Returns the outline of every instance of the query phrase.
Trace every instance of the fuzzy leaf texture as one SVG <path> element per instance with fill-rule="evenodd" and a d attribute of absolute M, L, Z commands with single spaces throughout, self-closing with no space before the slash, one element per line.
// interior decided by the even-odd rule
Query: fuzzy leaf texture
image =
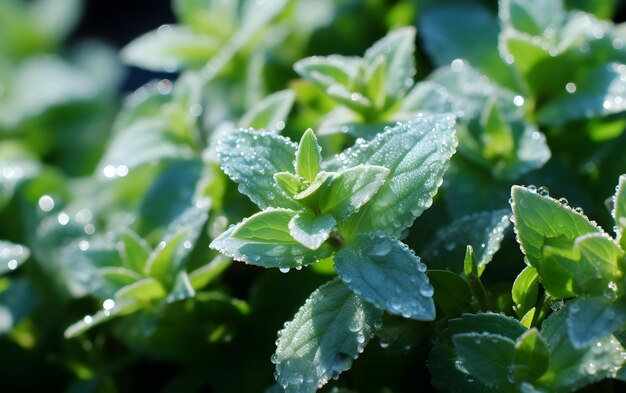
<path fill-rule="evenodd" d="M 273 175 L 279 172 L 292 172 L 297 145 L 286 138 L 269 131 L 242 130 L 224 133 L 216 150 L 224 172 L 235 182 L 239 184 L 239 191 L 248 196 L 261 210 L 270 207 L 299 208 L 298 204 L 291 199 L 284 191 L 277 187 Z"/>
<path fill-rule="evenodd" d="M 373 335 L 374 327 L 381 323 L 381 312 L 355 294 L 340 279 L 334 279 L 315 290 L 296 314 L 293 320 L 287 323 L 279 333 L 276 352 L 272 359 L 276 366 L 277 381 L 284 387 L 286 393 L 305 393 L 314 392 L 332 378 L 351 367 L 353 359 L 357 358 Z"/>
<path fill-rule="evenodd" d="M 256 214 L 244 221 L 228 229 L 211 243 L 210 247 L 237 260 L 263 267 L 296 268 L 316 262 L 331 255 L 333 250 L 329 246 L 324 244 L 315 250 L 305 246 L 292 237 L 289 224 L 296 215 L 295 211 L 287 209 L 278 209 L 270 208 Z"/>
<path fill-rule="evenodd" d="M 351 289 L 368 301 L 380 308 L 394 314 L 418 320 L 433 320 L 435 316 L 435 309 L 432 297 L 434 290 L 425 273 L 426 267 L 403 243 L 391 238 L 384 232 L 360 234 L 355 238 L 354 244 L 343 249 L 334 256 L 335 268 L 340 277 Z"/>
<path fill-rule="evenodd" d="M 432 204 L 432 200 L 441 183 L 451 157 L 455 151 L 457 143 L 454 127 L 454 117 L 450 115 L 419 116 L 413 121 L 399 124 L 380 133 L 371 141 L 358 140 L 354 146 L 338 156 L 338 164 L 345 169 L 361 164 L 383 166 L 390 170 L 384 185 L 359 213 L 352 216 L 345 227 L 352 233 L 383 230 L 395 238 Z"/>

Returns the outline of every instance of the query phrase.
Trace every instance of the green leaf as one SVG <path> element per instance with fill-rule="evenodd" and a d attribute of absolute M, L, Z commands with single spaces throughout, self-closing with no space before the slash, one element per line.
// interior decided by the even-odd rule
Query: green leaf
<path fill-rule="evenodd" d="M 483 125 L 483 133 L 481 136 L 483 147 L 482 155 L 488 160 L 497 157 L 503 157 L 507 158 L 515 154 L 514 147 L 513 131 L 495 102 L 492 101 L 490 106 L 484 109 L 482 121 Z"/>
<path fill-rule="evenodd" d="M 626 251 L 626 237 L 624 233 L 626 229 L 626 175 L 620 176 L 613 203 L 614 203 L 612 214 L 615 223 L 616 235 L 616 241 L 621 245 L 622 250 Z"/>
<path fill-rule="evenodd" d="M 355 294 L 338 278 L 323 285 L 313 292 L 291 321 L 279 333 L 276 352 L 272 360 L 276 363 L 276 379 L 285 389 L 286 393 L 299 393 L 314 392 L 332 378 L 349 369 L 352 364 L 352 360 L 357 358 L 373 335 L 374 326 L 380 323 L 381 312 Z"/>
<path fill-rule="evenodd" d="M 122 49 L 121 55 L 123 62 L 153 71 L 175 72 L 186 68 L 201 69 L 217 51 L 219 47 L 219 41 L 213 36 L 194 32 L 184 26 L 178 25 L 164 25 L 157 30 L 149 32 L 137 38 Z"/>
<path fill-rule="evenodd" d="M 344 86 L 350 90 L 358 77 L 362 61 L 359 57 L 348 57 L 337 55 L 332 55 L 327 57 L 315 56 L 306 58 L 299 61 L 294 64 L 294 70 L 301 76 L 326 91 L 330 87 L 337 84 Z"/>
<path fill-rule="evenodd" d="M 269 95 L 256 104 L 245 113 L 238 122 L 238 125 L 243 128 L 268 129 L 279 131 L 283 128 L 295 99 L 295 93 L 290 90 L 284 90 Z"/>
<path fill-rule="evenodd" d="M 98 274 L 106 280 L 115 288 L 120 288 L 126 285 L 131 284 L 143 278 L 144 277 L 137 272 L 123 267 L 117 267 L 109 266 L 109 267 L 98 268 Z"/>
<path fill-rule="evenodd" d="M 186 299 L 194 297 L 196 293 L 191 283 L 188 274 L 184 271 L 178 272 L 178 274 L 171 290 L 167 297 L 165 299 L 167 303 L 172 303 L 177 301 L 181 301 Z"/>
<path fill-rule="evenodd" d="M 233 237 L 244 240 L 267 242 L 287 243 L 295 241 L 290 234 L 288 224 L 297 212 L 287 209 L 267 209 L 252 216 L 237 225 L 232 233 Z"/>
<path fill-rule="evenodd" d="M 455 107 L 447 91 L 438 84 L 428 81 L 421 81 L 416 84 L 401 101 L 400 107 L 393 115 L 393 120 L 402 121 L 414 120 L 420 113 L 441 114 L 455 112 Z"/>
<path fill-rule="evenodd" d="M 426 266 L 411 252 L 407 246 L 383 232 L 359 234 L 354 240 L 353 244 L 341 249 L 334 257 L 335 269 L 343 281 L 356 293 L 369 302 L 393 314 L 400 315 L 406 318 L 429 321 L 435 319 L 435 309 L 432 297 L 434 290 L 425 272 Z"/>
<path fill-rule="evenodd" d="M 541 377 L 542 385 L 551 392 L 571 392 L 600 380 L 613 377 L 624 361 L 623 357 L 624 349 L 613 336 L 608 336 L 595 340 L 585 347 L 579 348 L 574 347 L 568 335 L 566 320 L 569 312 L 565 309 L 561 309 L 548 317 L 542 326 L 541 333 L 550 353 L 550 362 L 548 372 Z"/>
<path fill-rule="evenodd" d="M 297 145 L 287 139 L 269 131 L 239 130 L 224 134 L 220 140 L 217 151 L 223 170 L 232 180 L 239 184 L 239 191 L 247 196 L 258 206 L 262 209 L 272 206 L 299 209 L 298 204 L 292 200 L 289 195 L 276 187 L 273 175 L 278 172 L 291 172 L 293 168 L 293 162 L 296 152 Z"/>
<path fill-rule="evenodd" d="M 151 251 L 147 242 L 139 237 L 135 232 L 130 229 L 124 229 L 120 236 L 121 240 L 118 246 L 119 253 L 125 266 L 130 269 L 134 270 L 136 272 L 144 272 L 146 261 L 147 261 Z"/>
<path fill-rule="evenodd" d="M 300 211 L 290 220 L 288 225 L 291 236 L 301 244 L 312 250 L 318 249 L 329 237 L 332 231 L 335 229 L 336 223 L 335 219 L 330 214 L 325 214 L 318 216 L 308 211 Z"/>
<path fill-rule="evenodd" d="M 467 281 L 459 275 L 453 272 L 445 270 L 436 270 L 428 269 L 428 275 L 430 282 L 434 289 L 434 302 L 441 310 L 449 316 L 458 316 L 469 306 L 469 302 L 471 298 L 471 293 Z"/>
<path fill-rule="evenodd" d="M 508 380 L 509 369 L 513 361 L 513 357 L 515 352 L 515 342 L 507 337 L 491 333 L 460 333 L 452 336 L 452 340 L 459 357 L 470 374 L 476 377 L 485 385 L 499 390 L 513 387 L 512 383 Z"/>
<path fill-rule="evenodd" d="M 500 29 L 496 18 L 490 10 L 479 5 L 472 5 L 468 4 L 444 7 L 434 7 L 420 14 L 420 25 L 426 51 L 438 66 L 449 66 L 453 61 L 465 59 L 470 64 L 501 84 L 512 88 L 516 87 L 514 75 L 510 66 L 503 62 L 498 51 L 498 37 Z"/>
<path fill-rule="evenodd" d="M 386 84 L 386 77 L 387 79 L 386 68 L 387 65 L 383 56 L 379 56 L 375 61 L 367 67 L 365 78 L 367 82 L 367 95 L 372 101 L 375 108 L 379 109 L 384 109 L 387 97 Z"/>
<path fill-rule="evenodd" d="M 623 299 L 616 299 L 609 296 L 598 296 L 594 297 L 588 297 L 572 300 L 568 305 L 567 328 L 572 345 L 577 348 L 587 347 L 592 342 L 606 337 L 621 329 L 626 323 L 626 304 Z"/>
<path fill-rule="evenodd" d="M 30 254 L 30 250 L 26 247 L 21 245 L 6 241 L 0 241 L 0 275 L 5 273 L 9 271 L 13 271 L 25 261 L 29 258 Z"/>
<path fill-rule="evenodd" d="M 415 41 L 416 31 L 414 27 L 404 27 L 390 32 L 384 37 L 372 45 L 365 53 L 363 59 L 368 66 L 375 68 L 380 58 L 384 59 L 385 71 L 384 83 L 386 96 L 396 98 L 404 96 L 404 93 L 412 87 L 412 79 L 416 72 L 414 55 L 415 49 Z"/>
<path fill-rule="evenodd" d="M 296 268 L 313 263 L 330 256 L 333 252 L 329 245 L 323 244 L 316 250 L 312 250 L 304 246 L 291 237 L 289 229 L 289 222 L 297 212 L 286 209 L 268 209 L 251 217 L 246 221 L 230 228 L 211 243 L 210 247 L 237 260 L 264 267 Z M 239 228 L 248 226 L 240 232 Z M 265 229 L 264 225 L 271 225 Z M 235 232 L 240 233 L 236 237 Z"/>
<path fill-rule="evenodd" d="M 204 287 L 220 276 L 222 272 L 226 270 L 231 265 L 232 261 L 231 259 L 218 255 L 210 262 L 194 270 L 189 273 L 189 278 L 191 285 L 194 290 L 198 290 Z"/>
<path fill-rule="evenodd" d="M 296 153 L 295 171 L 297 175 L 302 177 L 306 180 L 310 182 L 314 181 L 320 169 L 320 164 L 322 159 L 321 154 L 321 149 L 318 144 L 317 139 L 313 131 L 309 128 L 303 135 L 298 146 Z"/>
<path fill-rule="evenodd" d="M 189 230 L 187 229 L 179 232 L 174 235 L 163 240 L 159 244 L 151 253 L 146 263 L 144 270 L 145 274 L 155 278 L 166 285 L 171 284 L 175 276 L 176 264 L 176 258 L 177 250 L 182 243 Z"/>
<path fill-rule="evenodd" d="M 362 232 L 380 230 L 388 232 L 391 236 L 396 237 L 430 206 L 441 182 L 449 161 L 456 148 L 456 139 L 454 131 L 454 118 L 448 115 L 419 117 L 414 121 L 402 123 L 377 135 L 373 140 L 366 142 L 361 140 L 337 158 L 344 169 L 361 164 L 382 166 L 388 168 L 390 172 L 384 184 L 360 212 L 352 216 L 346 228 L 354 232 Z"/>
<path fill-rule="evenodd" d="M 147 277 L 120 289 L 114 294 L 114 299 L 126 299 L 144 303 L 155 301 L 164 298 L 166 294 L 165 288 L 163 286 L 159 281 L 151 277 Z"/>
<path fill-rule="evenodd" d="M 470 373 L 464 361 L 459 358 L 451 338 L 458 334 L 473 333 L 489 333 L 506 337 L 511 340 L 515 341 L 526 331 L 516 319 L 499 314 L 491 313 L 479 313 L 477 314 L 465 314 L 461 317 L 449 320 L 448 326 L 437 339 L 430 353 L 428 364 L 432 377 L 432 385 L 441 390 L 453 392 L 483 392 L 492 391 L 483 382 L 474 378 Z"/>
<path fill-rule="evenodd" d="M 549 196 L 545 196 L 521 186 L 513 186 L 511 190 L 512 200 L 512 208 L 514 216 L 514 227 L 519 239 L 521 248 L 531 265 L 536 268 L 541 277 L 541 265 L 544 245 L 552 239 L 562 239 L 568 242 L 573 242 L 578 236 L 589 233 L 602 233 L 601 229 L 589 221 L 585 216 L 562 204 Z"/>
<path fill-rule="evenodd" d="M 450 269 L 457 273 L 463 272 L 463 260 L 467 246 L 471 245 L 475 253 L 478 266 L 476 274 L 480 276 L 497 251 L 498 251 L 506 233 L 510 226 L 510 209 L 499 210 L 470 214 L 456 219 L 449 225 L 438 230 L 428 244 L 423 253 L 423 258 L 429 261 L 429 266 L 444 269 Z"/>
<path fill-rule="evenodd" d="M 128 300 L 126 301 L 121 301 L 115 302 L 113 307 L 106 310 L 102 310 L 91 316 L 88 315 L 79 321 L 69 326 L 64 333 L 65 338 L 72 338 L 77 336 L 94 327 L 114 318 L 135 312 L 143 307 L 139 302 Z"/>
<path fill-rule="evenodd" d="M 289 172 L 280 172 L 273 175 L 274 179 L 279 186 L 285 191 L 289 194 L 294 195 L 299 193 L 303 187 L 303 183 L 301 178 Z"/>
<path fill-rule="evenodd" d="M 539 280 L 537 272 L 535 268 L 531 266 L 526 266 L 514 281 L 512 289 L 512 297 L 514 304 L 513 309 L 519 317 L 523 317 L 530 309 L 534 307 L 537 300 L 539 284 Z"/>
<path fill-rule="evenodd" d="M 99 164 L 96 173 L 103 179 L 127 176 L 128 172 L 143 165 L 168 159 L 178 159 L 192 156 L 193 152 L 190 147 L 179 140 L 170 132 L 166 121 L 157 117 L 138 120 L 127 127 L 118 131 L 113 137 L 111 142 Z"/>
<path fill-rule="evenodd" d="M 501 0 L 499 7 L 499 12 L 500 18 L 505 27 L 509 27 L 532 36 L 543 36 L 548 28 L 554 28 L 560 26 L 565 18 L 565 12 L 564 5 L 562 0 L 546 1 L 507 0 Z"/>
<path fill-rule="evenodd" d="M 524 333 L 516 342 L 512 369 L 517 383 L 524 381 L 533 381 L 537 379 L 547 371 L 549 366 L 549 353 L 545 342 L 536 328 L 532 328 Z"/>
<path fill-rule="evenodd" d="M 600 116 L 604 117 L 609 115 L 626 111 L 626 103 L 623 97 L 626 86 L 626 65 L 617 63 L 611 63 L 598 66 L 588 71 L 578 80 L 573 81 L 575 88 L 574 93 L 568 93 L 564 88 L 561 94 L 545 104 L 537 113 L 537 120 L 540 124 L 551 125 L 560 125 L 569 121 L 581 119 L 587 119 Z"/>
<path fill-rule="evenodd" d="M 373 198 L 383 185 L 390 171 L 386 167 L 371 165 L 356 165 L 358 166 L 343 170 L 336 175 L 332 177 L 319 196 L 319 207 L 321 212 L 330 214 L 340 221 L 345 219 L 356 212 Z"/>
<path fill-rule="evenodd" d="M 471 275 L 479 276 L 479 272 L 478 265 L 472 245 L 467 245 L 466 250 L 463 266 L 463 270 L 467 278 Z"/>

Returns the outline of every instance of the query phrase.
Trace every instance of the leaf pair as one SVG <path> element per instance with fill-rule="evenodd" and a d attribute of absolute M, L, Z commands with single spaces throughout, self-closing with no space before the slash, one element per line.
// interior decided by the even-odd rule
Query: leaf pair
<path fill-rule="evenodd" d="M 549 197 L 523 187 L 512 187 L 512 206 L 515 219 L 515 229 L 522 249 L 530 266 L 516 280 L 513 291 L 516 309 L 521 312 L 530 312 L 530 307 L 537 295 L 537 277 L 550 296 L 556 299 L 572 297 L 581 297 L 568 307 L 569 313 L 568 325 L 571 339 L 574 345 L 584 345 L 594 339 L 608 335 L 620 328 L 626 321 L 623 290 L 624 282 L 625 257 L 622 233 L 624 226 L 624 200 L 626 176 L 621 176 L 614 198 L 615 206 L 612 213 L 614 218 L 617 239 L 612 239 L 593 222 L 579 212 Z"/>
<path fill-rule="evenodd" d="M 579 347 L 573 346 L 569 339 L 566 325 L 567 311 L 562 310 L 552 314 L 544 323 L 540 332 L 535 328 L 527 330 L 515 319 L 499 314 L 486 313 L 476 314 L 465 314 L 460 318 L 450 320 L 448 326 L 431 351 L 429 365 L 433 378 L 433 385 L 446 391 L 480 392 L 484 391 L 505 392 L 511 391 L 530 392 L 568 392 L 608 377 L 614 377 L 624 362 L 622 355 L 624 349 L 614 337 L 606 336 Z"/>
<path fill-rule="evenodd" d="M 404 28 L 393 31 L 377 42 L 365 52 L 363 58 L 334 55 L 327 57 L 314 56 L 300 60 L 293 66 L 297 73 L 325 91 L 327 95 L 338 103 L 347 107 L 367 118 L 376 113 L 382 113 L 392 105 L 408 91 L 413 85 L 412 78 L 415 72 L 414 50 L 415 28 Z"/>

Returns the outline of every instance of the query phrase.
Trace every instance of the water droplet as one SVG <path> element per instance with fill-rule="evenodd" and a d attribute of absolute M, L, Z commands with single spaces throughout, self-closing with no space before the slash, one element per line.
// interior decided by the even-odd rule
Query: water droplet
<path fill-rule="evenodd" d="M 569 203 L 567 199 L 563 197 L 558 199 L 558 202 L 565 207 L 569 207 Z"/>
<path fill-rule="evenodd" d="M 103 303 L 103 309 L 107 311 L 108 311 L 112 310 L 115 306 L 115 303 L 113 299 L 106 299 Z"/>
<path fill-rule="evenodd" d="M 428 283 L 425 283 L 421 285 L 419 290 L 421 295 L 425 297 L 432 297 L 434 292 L 434 289 L 432 285 Z"/>
<path fill-rule="evenodd" d="M 168 79 L 161 79 L 157 84 L 157 91 L 162 95 L 167 95 L 171 93 L 173 86 L 172 82 Z"/>
<path fill-rule="evenodd" d="M 571 94 L 576 92 L 577 88 L 576 84 L 570 82 L 566 84 L 565 87 L 566 92 Z"/>
<path fill-rule="evenodd" d="M 85 240 L 81 240 L 78 245 L 79 249 L 82 251 L 86 251 L 88 250 L 90 246 L 89 242 Z"/>
<path fill-rule="evenodd" d="M 190 249 L 192 246 L 192 245 L 191 241 L 187 240 L 183 243 L 183 247 L 186 249 Z"/>
<path fill-rule="evenodd" d="M 84 317 L 83 320 L 86 324 L 91 324 L 93 322 L 93 318 L 90 316 L 88 315 Z"/>
<path fill-rule="evenodd" d="M 198 104 L 192 104 L 189 109 L 190 114 L 194 117 L 198 117 L 202 115 L 203 111 L 203 109 L 202 105 Z"/>
<path fill-rule="evenodd" d="M 129 171 L 128 167 L 125 165 L 119 165 L 115 170 L 115 174 L 119 177 L 124 177 L 128 175 Z"/>
<path fill-rule="evenodd" d="M 617 284 L 615 282 L 611 281 L 608 283 L 608 287 L 611 291 L 616 292 L 618 288 Z"/>
<path fill-rule="evenodd" d="M 536 186 L 531 184 L 532 185 L 527 186 L 527 190 L 534 193 L 537 192 L 537 188 Z"/>
<path fill-rule="evenodd" d="M 8 261 L 7 265 L 9 270 L 14 270 L 16 269 L 18 264 L 17 260 L 13 259 L 12 259 Z"/>
<path fill-rule="evenodd" d="M 57 219 L 60 225 L 64 226 L 68 224 L 70 220 L 70 219 L 69 215 L 64 212 L 62 212 L 58 214 Z"/>
<path fill-rule="evenodd" d="M 116 168 L 112 165 L 106 165 L 103 169 L 103 173 L 105 177 L 110 178 L 111 178 L 115 177 L 116 173 Z"/>
<path fill-rule="evenodd" d="M 454 72 L 458 72 L 462 71 L 465 66 L 464 60 L 456 58 L 458 59 L 456 59 L 452 61 L 450 66 L 452 71 Z"/>
<path fill-rule="evenodd" d="M 52 197 L 48 195 L 43 195 L 43 196 L 39 198 L 38 205 L 41 210 L 45 212 L 49 212 L 53 209 L 55 205 L 54 201 Z"/>
<path fill-rule="evenodd" d="M 525 101 L 523 97 L 519 95 L 518 95 L 514 97 L 513 102 L 515 106 L 519 107 L 523 106 Z"/>
<path fill-rule="evenodd" d="M 391 250 L 391 246 L 390 242 L 385 239 L 383 239 L 376 243 L 372 249 L 372 253 L 377 256 L 386 256 Z"/>
<path fill-rule="evenodd" d="M 290 268 L 286 267 L 282 268 L 279 268 L 279 271 L 282 273 L 288 273 L 290 270 Z"/>
<path fill-rule="evenodd" d="M 283 121 L 278 121 L 276 124 L 276 130 L 278 131 L 282 131 L 285 127 L 285 122 Z"/>
<path fill-rule="evenodd" d="M 542 196 L 548 197 L 549 195 L 549 190 L 548 188 L 544 186 L 540 186 L 537 190 L 537 193 L 541 195 Z"/>

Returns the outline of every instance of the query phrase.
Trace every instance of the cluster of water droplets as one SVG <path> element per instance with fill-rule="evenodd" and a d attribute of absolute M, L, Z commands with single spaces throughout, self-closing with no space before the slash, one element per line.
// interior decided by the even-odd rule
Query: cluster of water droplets
<path fill-rule="evenodd" d="M 7 270 L 11 271 L 14 270 L 30 256 L 30 252 L 29 249 L 21 245 L 7 242 L 3 241 L 0 241 L 0 264 L 5 265 L 0 267 L 0 272 Z"/>

